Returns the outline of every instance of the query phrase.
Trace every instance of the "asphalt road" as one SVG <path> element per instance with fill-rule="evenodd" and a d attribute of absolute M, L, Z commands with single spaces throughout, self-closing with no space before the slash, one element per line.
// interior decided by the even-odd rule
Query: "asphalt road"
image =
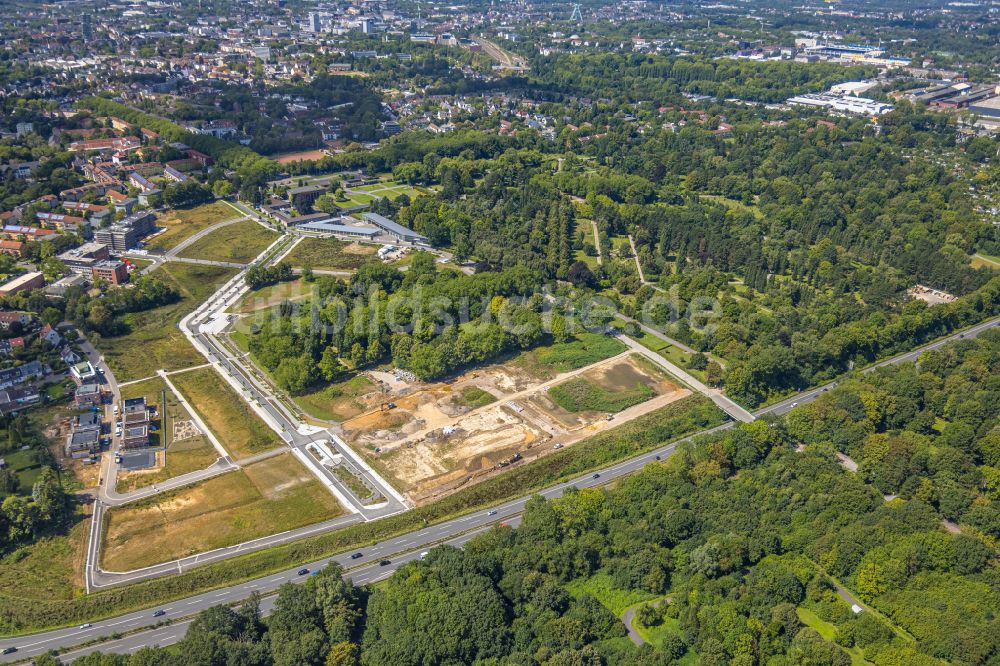
<path fill-rule="evenodd" d="M 297 573 L 301 566 L 283 572 L 164 604 L 162 617 L 154 617 L 149 609 L 93 623 L 91 627 L 62 629 L 11 639 L 0 640 L 0 650 L 16 645 L 18 653 L 0 657 L 2 661 L 22 660 L 55 649 L 70 647 L 98 640 L 116 633 L 143 630 L 122 640 L 121 649 L 126 651 L 153 644 L 165 645 L 180 639 L 186 627 L 181 623 L 165 628 L 155 626 L 166 620 L 181 620 L 205 608 L 224 603 L 237 603 L 255 592 L 271 594 L 282 584 L 299 580 Z M 502 521 L 513 523 L 521 513 L 529 497 L 524 497 L 501 504 L 488 511 L 480 511 L 383 541 L 361 550 L 362 556 L 355 561 L 346 553 L 305 565 L 313 570 L 333 561 L 358 568 L 348 573 L 356 583 L 371 582 L 389 574 L 404 562 L 419 556 L 419 552 L 439 543 L 454 542 L 461 543 L 471 535 Z M 636 457 L 570 481 L 558 484 L 538 493 L 547 498 L 559 497 L 570 486 L 581 488 L 603 485 L 613 480 L 640 471 L 647 463 L 670 456 L 680 444 L 697 437 L 732 428 L 734 423 L 728 422 L 714 428 L 695 434 Z M 879 363 L 864 371 L 887 365 L 915 361 L 922 353 L 961 338 L 971 338 L 1000 323 L 997 317 L 959 333 Z M 796 395 L 756 412 L 755 416 L 786 413 L 795 406 L 812 401 L 831 387 L 832 383 Z M 388 566 L 377 566 L 381 559 L 393 560 Z M 110 644 L 101 644 L 104 650 L 110 649 Z M 97 651 L 97 646 L 85 650 Z M 378 573 L 370 573 L 375 566 Z"/>
<path fill-rule="evenodd" d="M 182 599 L 163 605 L 164 616 L 155 619 L 149 609 L 93 623 L 92 627 L 63 629 L 12 639 L 0 639 L 0 649 L 17 645 L 18 653 L 0 657 L 5 662 L 38 655 L 47 651 L 92 642 L 115 633 L 142 630 L 113 644 L 100 644 L 101 650 L 132 651 L 143 645 L 164 645 L 180 640 L 187 624 L 179 623 L 166 628 L 155 626 L 168 618 L 181 620 L 205 608 L 224 603 L 237 603 L 255 592 L 271 594 L 282 584 L 299 580 L 297 573 L 301 566 L 279 573 Z M 480 511 L 381 542 L 360 550 L 363 556 L 353 561 L 348 552 L 303 566 L 314 570 L 332 561 L 358 568 L 347 573 L 357 583 L 371 582 L 389 574 L 399 566 L 434 544 L 459 542 L 499 522 L 513 523 L 521 513 L 529 497 L 523 497 L 502 504 L 489 511 Z M 695 434 L 636 457 L 570 481 L 558 484 L 538 493 L 547 498 L 559 497 L 570 485 L 580 488 L 597 486 L 639 471 L 648 463 L 671 455 L 680 444 L 698 437 L 731 428 L 735 424 L 731 421 L 714 428 Z M 882 362 L 866 371 L 885 365 L 916 361 L 921 353 L 961 338 L 971 338 L 1000 323 L 998 317 L 951 336 Z M 793 406 L 810 402 L 823 393 L 828 385 L 804 392 L 756 412 L 755 416 L 787 413 Z M 67 653 L 75 656 L 99 649 L 97 645 L 81 652 Z M 387 558 L 393 561 L 387 566 L 378 566 L 379 561 Z M 370 571 L 377 566 L 377 574 Z"/>

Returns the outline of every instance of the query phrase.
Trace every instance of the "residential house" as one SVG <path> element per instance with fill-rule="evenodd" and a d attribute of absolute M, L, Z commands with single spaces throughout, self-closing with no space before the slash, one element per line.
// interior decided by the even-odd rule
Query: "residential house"
<path fill-rule="evenodd" d="M 71 423 L 71 431 L 67 438 L 65 447 L 66 455 L 72 458 L 84 458 L 95 454 L 100 451 L 101 418 L 99 413 L 89 412 L 74 417 Z"/>
<path fill-rule="evenodd" d="M 74 394 L 74 399 L 76 406 L 82 408 L 100 406 L 103 401 L 103 396 L 100 384 L 93 382 L 87 382 L 79 386 Z"/>
<path fill-rule="evenodd" d="M 44 376 L 45 372 L 45 368 L 40 362 L 36 360 L 24 364 L 18 367 L 0 370 L 0 389 L 6 389 L 23 383 L 32 379 Z"/>

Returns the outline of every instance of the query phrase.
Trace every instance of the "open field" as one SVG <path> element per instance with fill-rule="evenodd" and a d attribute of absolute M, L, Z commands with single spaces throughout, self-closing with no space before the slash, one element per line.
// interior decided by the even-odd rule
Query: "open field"
<path fill-rule="evenodd" d="M 308 265 L 315 269 L 326 270 L 354 270 L 373 258 L 378 248 L 373 245 L 347 242 L 332 238 L 314 238 L 310 237 L 302 240 L 283 261 L 295 267 Z"/>
<path fill-rule="evenodd" d="M 311 292 L 312 286 L 299 279 L 274 284 L 251 290 L 244 294 L 238 303 L 230 307 L 228 311 L 232 312 L 247 313 L 269 309 L 277 306 L 285 300 L 297 300 L 307 297 Z"/>
<path fill-rule="evenodd" d="M 159 227 L 166 227 L 165 231 L 153 237 L 145 244 L 148 249 L 155 250 L 169 250 L 188 238 L 208 227 L 219 222 L 240 217 L 238 212 L 222 201 L 218 201 L 191 208 L 170 210 L 160 215 L 155 223 Z"/>
<path fill-rule="evenodd" d="M 249 456 L 282 445 L 282 440 L 267 426 L 217 373 L 214 368 L 200 368 L 189 372 L 172 375 L 170 379 L 230 454 L 237 459 Z"/>
<path fill-rule="evenodd" d="M 73 517 L 71 526 L 63 533 L 44 536 L 33 543 L 17 549 L 0 559 L 0 609 L 11 605 L 70 601 L 83 592 L 83 567 L 89 520 L 81 509 Z M 5 621 L 0 620 L 0 632 L 4 631 Z"/>
<path fill-rule="evenodd" d="M 577 369 L 604 359 L 609 358 L 626 350 L 626 346 L 615 338 L 594 333 L 583 332 L 569 342 L 538 346 L 519 355 L 511 361 L 510 365 L 523 370 L 539 379 L 549 379 L 560 373 Z"/>
<path fill-rule="evenodd" d="M 348 551 L 425 526 L 470 513 L 531 492 L 602 466 L 631 457 L 688 434 L 723 423 L 725 416 L 710 400 L 698 395 L 692 395 L 554 453 L 530 465 L 516 466 L 504 475 L 495 476 L 415 509 L 379 520 L 363 523 L 190 570 L 178 575 L 76 597 L 71 600 L 12 602 L 0 592 L 0 630 L 12 634 L 106 618 L 119 613 L 151 607 L 198 592 L 244 581 L 335 554 Z"/>
<path fill-rule="evenodd" d="M 616 413 L 663 393 L 678 390 L 679 386 L 665 380 L 665 374 L 646 359 L 634 354 L 623 362 L 599 367 L 550 388 L 548 394 L 550 399 L 561 408 L 572 413 L 595 411 Z"/>
<path fill-rule="evenodd" d="M 109 509 L 106 515 L 106 533 L 102 551 L 104 567 L 113 571 L 125 571 L 229 545 L 332 518 L 342 513 L 342 509 L 334 497 L 291 455 L 287 453 L 193 485 L 132 504 Z"/>
<path fill-rule="evenodd" d="M 628 608 L 656 598 L 654 594 L 638 589 L 623 589 L 615 587 L 614 582 L 609 574 L 599 571 L 588 578 L 578 578 L 571 581 L 564 586 L 571 596 L 578 598 L 588 594 L 596 599 L 617 617 L 621 616 Z"/>
<path fill-rule="evenodd" d="M 298 161 L 317 161 L 327 156 L 327 152 L 321 149 L 309 150 L 279 154 L 271 158 L 281 164 L 286 164 Z"/>
<path fill-rule="evenodd" d="M 202 302 L 221 284 L 234 275 L 235 269 L 211 266 L 168 262 L 161 265 L 150 275 L 176 288 L 183 296 L 178 302 L 146 311 L 124 315 L 131 332 L 124 335 L 104 338 L 94 335 L 91 340 L 102 353 L 119 381 L 127 381 L 152 376 L 159 369 L 174 370 L 203 363 L 205 358 L 197 352 L 177 326 L 180 319 Z"/>
<path fill-rule="evenodd" d="M 609 427 L 607 412 L 619 412 L 630 408 L 636 411 L 623 414 L 621 418 L 632 418 L 687 396 L 690 392 L 670 381 L 664 372 L 641 356 L 623 355 L 541 378 L 525 369 L 521 356 L 508 363 L 490 365 L 467 372 L 450 382 L 415 386 L 386 384 L 384 397 L 367 412 L 343 422 L 343 436 L 383 474 L 418 503 L 498 473 L 513 464 L 537 459 Z M 560 406 L 547 394 L 563 385 L 584 381 L 585 390 L 603 398 L 608 404 L 573 410 Z M 568 357 L 578 362 L 582 355 L 554 355 L 563 364 Z M 552 363 L 544 371 L 552 372 Z M 395 407 L 386 407 L 390 399 Z"/>
<path fill-rule="evenodd" d="M 972 256 L 970 263 L 973 268 L 983 268 L 983 267 L 1000 270 L 1000 257 L 996 257 L 979 253 Z"/>
<path fill-rule="evenodd" d="M 120 470 L 116 485 L 118 492 L 125 492 L 157 483 L 170 478 L 209 467 L 218 457 L 218 453 L 206 436 L 198 431 L 189 414 L 180 403 L 176 395 L 168 389 L 162 378 L 155 378 L 121 387 L 122 398 L 146 397 L 147 404 L 157 405 L 159 416 L 157 423 L 160 427 L 158 432 L 150 435 L 161 439 L 167 443 L 166 452 L 157 452 L 157 466 L 151 469 L 130 471 Z M 167 400 L 165 413 L 162 405 L 162 393 L 166 389 Z"/>
<path fill-rule="evenodd" d="M 408 196 L 411 200 L 419 196 L 425 192 L 422 189 L 393 181 L 388 181 L 376 184 L 352 187 L 349 196 L 356 197 L 360 193 L 374 197 L 382 197 L 393 200 L 404 194 Z"/>
<path fill-rule="evenodd" d="M 838 632 L 837 626 L 820 618 L 814 611 L 801 606 L 796 608 L 796 613 L 800 621 L 805 625 L 813 629 L 825 640 L 830 642 L 834 642 Z M 851 648 L 844 647 L 851 659 L 852 666 L 869 666 L 871 662 L 868 662 L 864 657 L 864 653 L 860 647 L 856 646 L 849 647 Z"/>
<path fill-rule="evenodd" d="M 182 250 L 180 256 L 188 258 L 239 263 L 249 263 L 278 238 L 279 234 L 251 220 L 244 220 L 213 231 Z"/>
<path fill-rule="evenodd" d="M 294 403 L 310 415 L 321 420 L 342 422 L 376 406 L 381 393 L 367 377 L 359 375 L 341 382 L 336 382 L 304 394 L 293 396 Z"/>

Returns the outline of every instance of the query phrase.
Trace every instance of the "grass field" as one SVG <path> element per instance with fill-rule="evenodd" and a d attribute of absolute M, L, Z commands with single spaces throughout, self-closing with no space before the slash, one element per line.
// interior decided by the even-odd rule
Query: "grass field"
<path fill-rule="evenodd" d="M 280 446 L 282 441 L 275 432 L 268 427 L 218 374 L 213 368 L 202 368 L 170 376 L 171 380 L 230 454 L 238 459 Z"/>
<path fill-rule="evenodd" d="M 641 384 L 632 389 L 610 391 L 583 377 L 575 377 L 548 389 L 548 395 L 553 401 L 568 412 L 575 413 L 586 411 L 600 411 L 616 413 L 654 397 L 657 393 L 648 386 Z"/>
<path fill-rule="evenodd" d="M 462 407 L 466 407 L 470 409 L 474 409 L 491 404 L 496 401 L 496 397 L 487 391 L 475 386 L 466 386 L 453 396 L 451 400 L 452 404 Z"/>
<path fill-rule="evenodd" d="M 159 445 L 161 440 L 167 443 L 165 462 L 161 468 L 154 470 L 142 470 L 120 473 L 116 486 L 118 492 L 125 492 L 154 484 L 173 477 L 206 468 L 218 458 L 218 453 L 204 434 L 177 440 L 173 439 L 174 426 L 179 422 L 191 422 L 191 417 L 181 404 L 175 394 L 167 388 L 162 378 L 156 377 L 151 379 L 122 387 L 121 392 L 123 399 L 138 397 L 146 397 L 147 404 L 156 405 L 159 411 L 159 432 L 151 433 L 151 437 L 163 438 L 154 445 Z M 165 424 L 162 403 L 163 390 L 166 390 L 167 399 Z"/>
<path fill-rule="evenodd" d="M 169 262 L 161 265 L 151 275 L 178 289 L 182 296 L 180 301 L 148 311 L 128 314 L 124 317 L 131 330 L 126 335 L 104 338 L 92 336 L 93 342 L 102 353 L 119 381 L 128 381 L 152 376 L 159 369 L 173 370 L 204 363 L 204 357 L 197 352 L 177 326 L 179 320 L 203 301 L 222 283 L 234 275 L 235 269 Z"/>
<path fill-rule="evenodd" d="M 337 553 L 344 552 L 419 528 L 494 505 L 504 500 L 523 495 L 558 481 L 631 456 L 682 436 L 721 423 L 726 417 L 712 402 L 700 396 L 690 396 L 658 410 L 549 455 L 538 461 L 461 490 L 440 500 L 404 513 L 365 523 L 193 569 L 177 575 L 81 596 L 62 602 L 13 603 L 0 593 L 0 629 L 10 635 L 110 617 L 119 613 L 150 607 L 199 592 L 248 580 Z"/>
<path fill-rule="evenodd" d="M 599 572 L 588 578 L 578 579 L 571 581 L 565 585 L 566 590 L 575 598 L 581 597 L 585 594 L 589 594 L 595 598 L 618 618 L 630 607 L 656 598 L 656 595 L 640 590 L 628 590 L 615 587 L 614 583 L 609 575 L 603 572 Z"/>
<path fill-rule="evenodd" d="M 996 257 L 979 253 L 973 255 L 970 262 L 972 267 L 977 269 L 983 267 L 1000 270 L 1000 257 Z"/>
<path fill-rule="evenodd" d="M 580 368 L 611 357 L 623 352 L 627 349 L 625 345 L 613 337 L 592 333 L 581 333 L 568 342 L 540 346 L 519 355 L 512 363 L 519 367 L 540 378 L 549 378 L 561 373 Z"/>
<path fill-rule="evenodd" d="M 265 286 L 258 289 L 251 290 L 244 294 L 238 303 L 230 307 L 228 311 L 232 312 L 249 313 L 275 307 L 285 300 L 295 301 L 307 297 L 311 292 L 313 285 L 307 284 L 301 278 Z"/>
<path fill-rule="evenodd" d="M 807 608 L 801 607 L 796 607 L 796 613 L 802 623 L 816 631 L 824 640 L 833 642 L 838 632 L 837 627 L 833 624 L 822 619 L 813 611 Z M 871 662 L 867 661 L 861 648 L 855 646 L 848 648 L 841 646 L 850 655 L 852 666 L 870 666 Z"/>
<path fill-rule="evenodd" d="M 66 602 L 83 593 L 83 581 L 82 577 L 84 554 L 89 523 L 82 512 L 77 512 L 72 525 L 65 534 L 45 536 L 33 543 L 17 549 L 0 559 L 0 608 L 12 604 Z M 4 631 L 5 620 L 0 619 L 0 632 Z"/>
<path fill-rule="evenodd" d="M 188 238 L 208 227 L 219 222 L 239 217 L 239 213 L 227 204 L 221 201 L 211 203 L 186 209 L 177 209 L 166 212 L 160 216 L 156 224 L 160 227 L 166 227 L 165 231 L 149 240 L 145 247 L 155 250 L 169 250 Z"/>
<path fill-rule="evenodd" d="M 341 422 L 356 416 L 364 411 L 366 407 L 357 399 L 375 389 L 375 385 L 364 375 L 358 375 L 347 380 L 331 384 L 304 394 L 293 396 L 294 402 L 309 415 L 322 420 Z"/>
<path fill-rule="evenodd" d="M 30 496 L 34 485 L 41 473 L 44 466 L 35 461 L 35 453 L 31 450 L 18 450 L 2 455 L 9 469 L 17 476 L 19 483 L 18 494 Z"/>
<path fill-rule="evenodd" d="M 342 513 L 342 509 L 334 497 L 291 455 L 287 453 L 188 487 L 125 506 L 109 509 L 106 515 L 105 543 L 102 550 L 104 566 L 113 571 L 125 571 L 237 543 L 332 518 Z"/>
<path fill-rule="evenodd" d="M 372 258 L 378 250 L 376 246 L 343 241 L 332 238 L 313 238 L 309 237 L 302 240 L 286 258 L 285 262 L 297 267 L 308 265 L 315 269 L 328 270 L 355 270 Z"/>
<path fill-rule="evenodd" d="M 182 250 L 179 255 L 188 258 L 248 264 L 278 238 L 279 234 L 251 220 L 244 220 L 213 231 Z"/>

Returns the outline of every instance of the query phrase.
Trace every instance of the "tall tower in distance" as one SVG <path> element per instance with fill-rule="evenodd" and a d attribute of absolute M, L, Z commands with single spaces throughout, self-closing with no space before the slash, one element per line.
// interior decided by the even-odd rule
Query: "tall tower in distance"
<path fill-rule="evenodd" d="M 573 8 L 571 16 L 569 20 L 576 22 L 582 22 L 583 18 L 582 19 L 581 5 L 578 3 L 573 4 Z"/>

